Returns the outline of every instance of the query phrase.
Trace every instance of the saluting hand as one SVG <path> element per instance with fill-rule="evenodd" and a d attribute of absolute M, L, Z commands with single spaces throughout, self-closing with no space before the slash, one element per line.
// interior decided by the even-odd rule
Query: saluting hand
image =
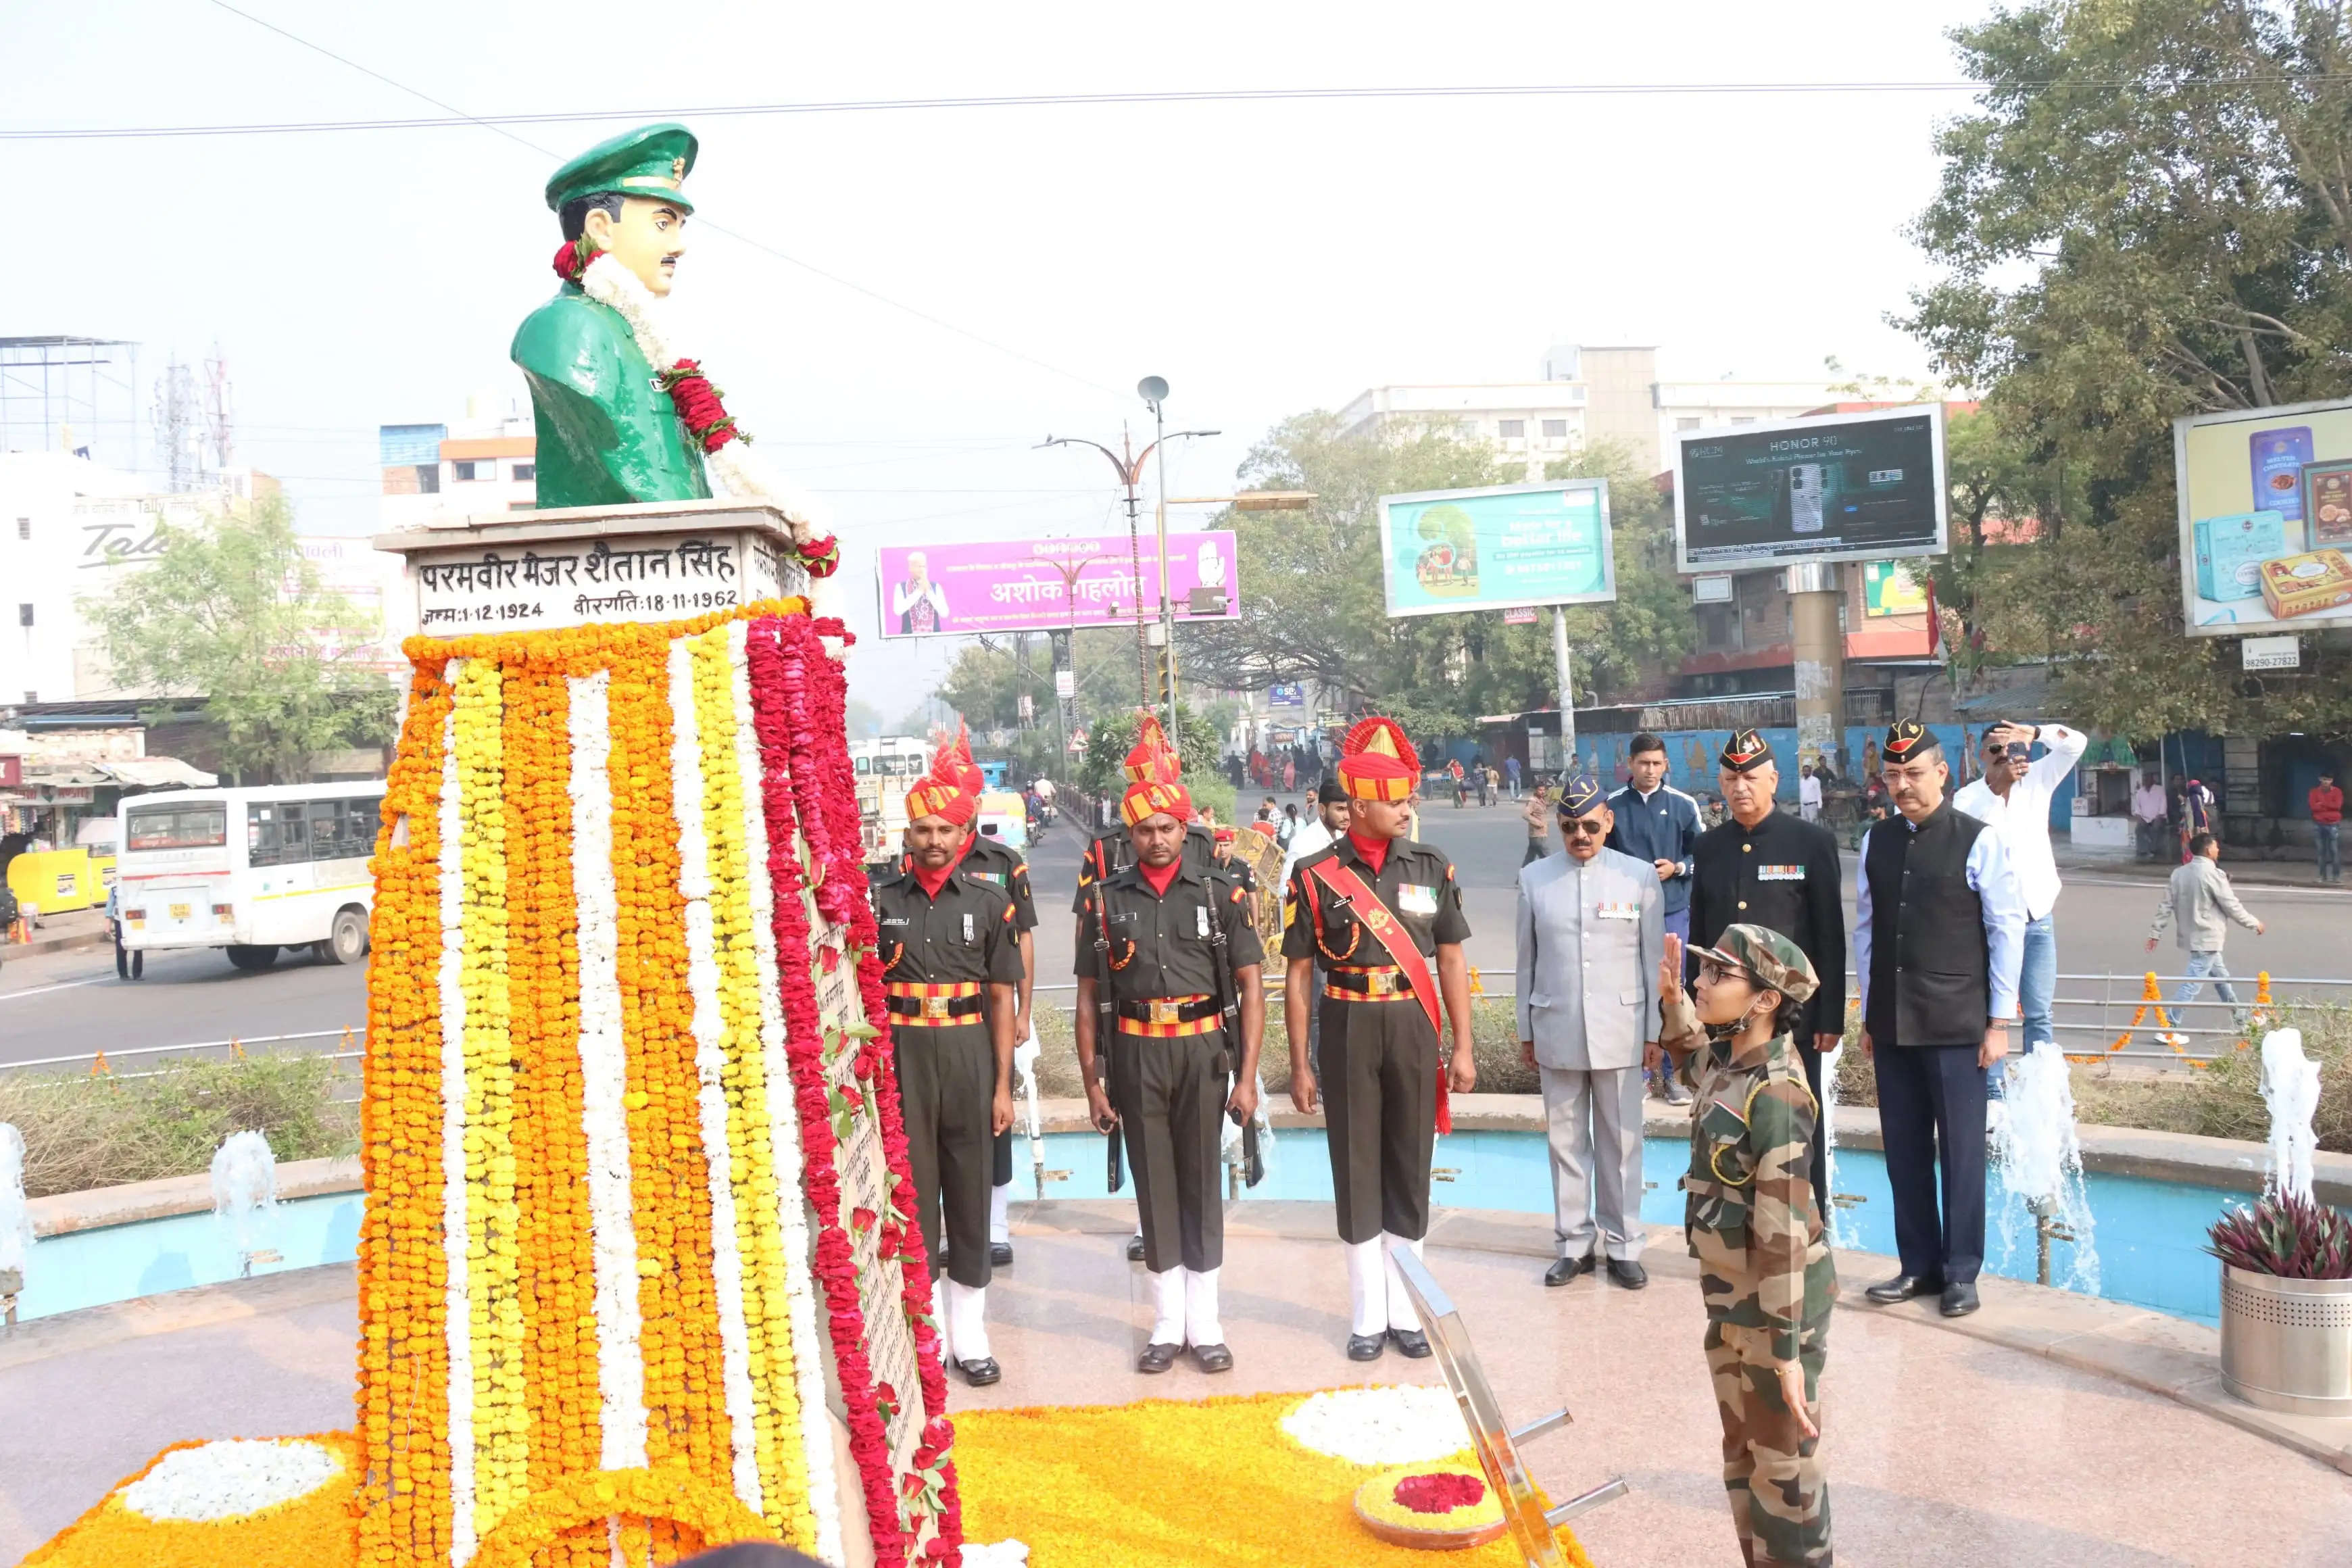
<path fill-rule="evenodd" d="M 1658 989 L 1661 996 L 1680 990 L 1683 984 L 1684 953 L 1682 938 L 1669 931 L 1664 937 L 1664 951 L 1658 973 Z"/>

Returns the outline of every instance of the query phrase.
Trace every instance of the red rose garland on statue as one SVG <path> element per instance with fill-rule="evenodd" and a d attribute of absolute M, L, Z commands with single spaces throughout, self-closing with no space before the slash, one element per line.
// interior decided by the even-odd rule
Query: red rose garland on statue
<path fill-rule="evenodd" d="M 696 359 L 650 353 L 661 388 L 671 396 L 677 413 L 690 437 L 706 457 L 714 455 L 737 438 L 748 444 L 752 439 L 724 408 L 722 393 L 710 381 Z M 795 529 L 795 550 L 803 569 L 814 578 L 831 577 L 838 569 L 841 558 L 837 539 L 830 534 L 809 532 L 805 538 Z M 553 270 L 564 282 L 584 287 L 590 267 L 602 254 L 583 237 L 560 246 L 552 260 Z M 643 346 L 646 334 L 630 310 L 622 310 Z"/>

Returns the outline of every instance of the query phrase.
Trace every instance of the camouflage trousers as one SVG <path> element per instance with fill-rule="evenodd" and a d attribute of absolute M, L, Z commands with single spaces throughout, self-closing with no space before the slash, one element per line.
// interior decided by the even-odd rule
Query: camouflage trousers
<path fill-rule="evenodd" d="M 1830 1510 L 1819 1438 L 1805 1438 L 1783 1400 L 1769 1331 L 1710 1321 L 1703 1341 L 1723 1426 L 1724 1479 L 1745 1563 L 1752 1568 L 1827 1568 L 1832 1562 Z M 1807 1393 L 1807 1415 L 1821 1427 L 1819 1381 L 1826 1358 L 1826 1316 L 1801 1330 L 1798 1349 Z"/>

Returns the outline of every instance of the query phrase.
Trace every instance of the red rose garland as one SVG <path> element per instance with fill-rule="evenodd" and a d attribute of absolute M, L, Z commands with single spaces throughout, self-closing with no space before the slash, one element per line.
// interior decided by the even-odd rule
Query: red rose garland
<path fill-rule="evenodd" d="M 858 857 L 829 854 L 824 784 L 814 740 L 827 711 L 838 725 L 845 683 L 837 689 L 821 674 L 813 711 L 806 679 L 813 666 L 841 679 L 805 617 L 757 620 L 749 629 L 747 647 L 774 885 L 774 926 L 781 952 L 806 952 L 813 934 L 799 897 L 804 877 L 791 845 L 797 826 L 823 875 L 814 892 L 828 920 L 846 896 L 857 950 L 861 996 L 869 1019 L 887 1019 Z M 804 1187 L 818 1221 L 814 1269 L 824 1289 L 840 1381 L 845 1388 L 874 1386 L 849 1239 L 842 1226 L 840 1186 L 823 1060 L 823 1035 L 813 976 L 802 965 L 787 964 L 782 976 L 790 1060 L 804 1144 Z M 855 1071 L 875 1086 L 887 1166 L 895 1178 L 891 1221 L 909 1237 L 901 1257 L 905 1308 L 914 1324 L 927 1420 L 915 1463 L 941 1477 L 940 1531 L 925 1556 L 959 1563 L 960 1518 L 937 1331 L 929 1320 L 929 1275 L 919 1232 L 898 1192 L 911 1193 L 911 1176 L 885 1024 L 861 1048 Z M 904 1565 L 908 1543 L 890 1468 L 885 1415 L 877 1404 L 856 1400 L 846 1407 L 852 1451 L 864 1485 L 878 1565 Z"/>
<path fill-rule="evenodd" d="M 696 360 L 683 358 L 656 371 L 662 389 L 671 396 L 675 409 L 688 433 L 705 455 L 716 452 L 730 441 L 740 438 L 749 444 L 752 438 L 724 408 L 722 393 L 709 379 Z M 814 578 L 830 577 L 838 570 L 841 556 L 836 537 L 823 534 L 794 545 L 803 569 Z M 560 246 L 552 259 L 553 271 L 565 282 L 580 286 L 589 266 L 600 252 L 584 236 Z"/>
<path fill-rule="evenodd" d="M 1392 1495 L 1396 1503 L 1420 1514 L 1443 1514 L 1477 1504 L 1486 1497 L 1486 1488 L 1482 1479 L 1457 1472 L 1438 1472 L 1408 1476 L 1396 1483 Z"/>

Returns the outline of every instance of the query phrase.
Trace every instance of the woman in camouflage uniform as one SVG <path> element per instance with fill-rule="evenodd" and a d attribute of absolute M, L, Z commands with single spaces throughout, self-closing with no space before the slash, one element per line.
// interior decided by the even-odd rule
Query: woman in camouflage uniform
<path fill-rule="evenodd" d="M 1793 941 L 1759 926 L 1738 923 L 1725 930 L 1715 948 L 1702 949 L 1695 997 L 1682 989 L 1682 943 L 1669 933 L 1660 975 L 1661 1045 L 1695 1089 L 1691 1166 L 1685 1181 L 1689 1251 L 1702 1263 L 1701 1286 L 1708 1323 L 1704 1343 L 1724 1430 L 1725 1482 L 1746 1563 L 1820 1567 L 1832 1563 L 1829 1507 L 1819 1445 L 1819 1384 L 1837 1283 L 1809 1169 L 1820 1115 L 1790 1040 L 1818 981 L 1810 963 Z"/>

